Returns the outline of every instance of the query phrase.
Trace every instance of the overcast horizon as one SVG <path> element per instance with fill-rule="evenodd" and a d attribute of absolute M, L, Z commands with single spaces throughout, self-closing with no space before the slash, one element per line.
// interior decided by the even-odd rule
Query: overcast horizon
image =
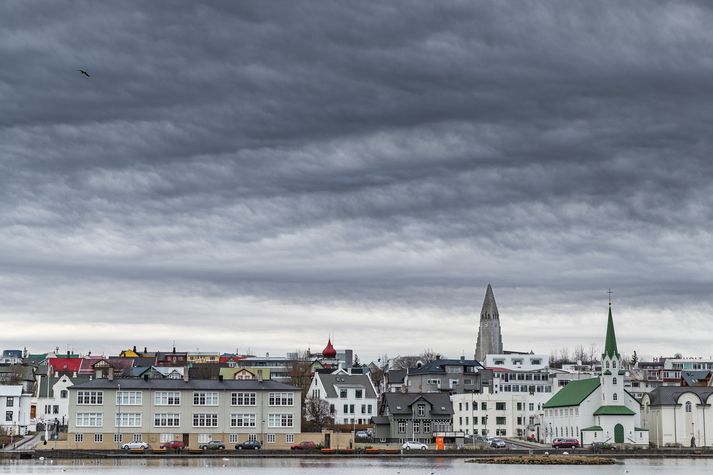
<path fill-rule="evenodd" d="M 0 187 L 0 349 L 61 350 L 114 354 L 132 346 L 162 349 L 239 351 L 276 355 L 303 349 L 321 350 L 331 334 L 337 348 L 353 348 L 363 361 L 430 350 L 453 357 L 474 355 L 479 314 L 487 283 L 492 283 L 500 314 L 505 349 L 545 353 L 578 344 L 604 346 L 609 287 L 620 352 L 647 357 L 666 355 L 711 356 L 713 267 L 713 133 L 713 4 L 699 1 L 567 1 L 493 2 L 174 2 L 8 1 L 0 3 Z"/>

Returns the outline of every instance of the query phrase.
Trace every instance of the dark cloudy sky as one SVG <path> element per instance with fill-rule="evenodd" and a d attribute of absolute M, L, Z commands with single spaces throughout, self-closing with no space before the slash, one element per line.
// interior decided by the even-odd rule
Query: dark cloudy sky
<path fill-rule="evenodd" d="M 615 291 L 615 318 L 621 350 L 645 355 L 710 353 L 713 276 L 713 8 L 709 2 L 618 1 L 406 2 L 291 1 L 249 2 L 11 1 L 0 2 L 0 348 L 27 347 L 36 351 L 69 346 L 79 351 L 112 352 L 132 345 L 168 348 L 174 338 L 182 349 L 284 353 L 303 347 L 321 348 L 332 331 L 338 347 L 351 347 L 365 358 L 420 352 L 427 347 L 448 355 L 474 354 L 477 319 L 487 283 L 492 282 L 501 315 L 506 348 L 548 353 L 553 348 L 603 342 L 609 286 Z"/>

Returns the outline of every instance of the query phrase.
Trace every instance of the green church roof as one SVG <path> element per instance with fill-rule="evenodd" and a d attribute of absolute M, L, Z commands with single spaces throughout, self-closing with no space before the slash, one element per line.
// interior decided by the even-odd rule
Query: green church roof
<path fill-rule="evenodd" d="M 606 335 L 604 352 L 604 356 L 607 356 L 611 358 L 621 358 L 617 348 L 616 338 L 615 333 L 611 309 L 610 305 L 609 309 Z"/>
<path fill-rule="evenodd" d="M 592 426 L 580 430 L 583 432 L 584 431 L 593 431 L 597 432 L 599 431 L 603 431 L 602 427 L 600 426 Z"/>
<path fill-rule="evenodd" d="M 594 413 L 595 416 L 606 415 L 635 415 L 636 413 L 632 410 L 625 406 L 620 406 L 609 405 L 605 406 L 600 406 Z"/>
<path fill-rule="evenodd" d="M 599 378 L 593 378 L 577 381 L 573 381 L 565 386 L 544 404 L 543 408 L 553 408 L 560 407 L 577 406 L 581 403 L 600 386 L 600 382 Z"/>

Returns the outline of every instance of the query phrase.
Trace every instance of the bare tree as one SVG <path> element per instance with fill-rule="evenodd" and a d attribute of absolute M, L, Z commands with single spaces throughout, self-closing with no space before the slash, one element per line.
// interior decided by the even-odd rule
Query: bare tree
<path fill-rule="evenodd" d="M 570 362 L 570 357 L 569 348 L 565 347 L 564 347 L 559 350 L 559 354 L 561 362 L 564 363 Z"/>
<path fill-rule="evenodd" d="M 359 354 L 355 354 L 353 359 L 352 366 L 355 368 L 359 368 L 362 366 L 358 355 Z"/>
<path fill-rule="evenodd" d="M 578 343 L 575 347 L 574 352 L 574 359 L 575 361 L 585 363 L 587 357 L 586 352 L 583 345 Z"/>
<path fill-rule="evenodd" d="M 431 348 L 427 348 L 421 353 L 420 357 L 421 361 L 425 364 L 427 364 L 437 360 L 440 358 L 440 355 L 436 353 Z"/>
<path fill-rule="evenodd" d="M 305 399 L 304 405 L 304 409 L 306 425 L 317 432 L 321 432 L 324 428 L 328 428 L 332 426 L 334 421 L 330 406 L 328 402 L 317 397 L 311 396 Z"/>
<path fill-rule="evenodd" d="M 390 365 L 390 369 L 400 369 L 415 368 L 420 360 L 420 356 L 399 356 L 392 360 Z"/>
<path fill-rule="evenodd" d="M 301 389 L 302 399 L 304 400 L 311 383 L 312 374 L 312 370 L 311 366 L 312 362 L 308 351 L 295 351 L 295 358 L 288 363 L 288 374 L 291 384 Z"/>
<path fill-rule="evenodd" d="M 589 364 L 593 364 L 598 360 L 596 359 L 597 353 L 597 345 L 593 342 L 590 346 L 588 356 L 588 362 Z"/>

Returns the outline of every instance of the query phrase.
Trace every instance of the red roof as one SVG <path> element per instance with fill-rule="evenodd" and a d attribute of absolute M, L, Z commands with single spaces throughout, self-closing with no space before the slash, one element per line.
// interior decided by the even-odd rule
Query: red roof
<path fill-rule="evenodd" d="M 322 354 L 325 358 L 332 358 L 336 357 L 337 352 L 333 346 L 330 338 L 327 345 L 323 351 Z"/>
<path fill-rule="evenodd" d="M 59 357 L 49 359 L 48 361 L 54 372 L 59 372 L 63 371 L 66 372 L 78 372 L 82 363 L 83 358 L 63 358 Z"/>

